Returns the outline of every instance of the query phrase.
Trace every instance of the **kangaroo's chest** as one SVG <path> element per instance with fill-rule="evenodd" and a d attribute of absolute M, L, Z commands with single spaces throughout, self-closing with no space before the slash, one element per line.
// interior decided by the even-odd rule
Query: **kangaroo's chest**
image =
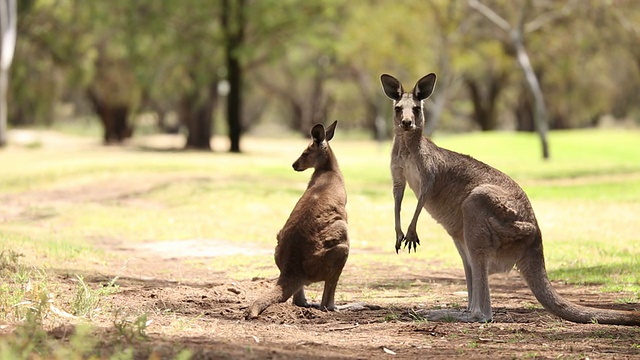
<path fill-rule="evenodd" d="M 408 156 L 404 158 L 404 166 L 403 166 L 405 178 L 409 186 L 417 197 L 418 197 L 422 188 L 423 177 L 415 161 Z"/>

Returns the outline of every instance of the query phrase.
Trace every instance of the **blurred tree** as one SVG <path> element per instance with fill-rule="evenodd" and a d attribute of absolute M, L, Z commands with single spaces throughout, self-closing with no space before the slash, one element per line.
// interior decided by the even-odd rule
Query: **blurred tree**
<path fill-rule="evenodd" d="M 503 69 L 496 69 L 490 68 L 490 70 L 481 74 L 481 77 L 470 75 L 465 76 L 464 81 L 469 91 L 470 97 L 473 104 L 473 111 L 472 118 L 480 127 L 482 131 L 496 130 L 498 126 L 497 101 L 500 94 L 504 89 L 509 77 L 509 73 Z"/>
<path fill-rule="evenodd" d="M 431 134 L 435 129 L 448 103 L 456 99 L 458 103 L 470 102 L 471 112 L 469 117 L 483 131 L 498 129 L 498 106 L 500 94 L 506 89 L 512 67 L 508 65 L 500 46 L 495 43 L 493 30 L 473 13 L 466 4 L 460 1 L 452 1 L 430 0 L 435 25 L 432 30 L 437 36 L 437 45 L 439 77 L 439 91 L 433 95 L 434 105 L 429 110 L 431 117 L 426 133 Z M 458 90 L 467 90 L 465 94 L 460 94 Z"/>
<path fill-rule="evenodd" d="M 307 136 L 312 125 L 316 123 L 326 123 L 330 104 L 334 101 L 326 89 L 326 85 L 330 78 L 331 59 L 327 56 L 320 54 L 316 50 L 302 46 L 289 50 L 287 55 L 280 64 L 276 64 L 267 68 L 263 71 L 254 71 L 253 78 L 260 86 L 266 89 L 271 96 L 279 98 L 289 109 L 288 128 Z M 278 74 L 273 74 L 276 69 Z"/>
<path fill-rule="evenodd" d="M 115 0 L 107 2 L 88 2 L 81 6 L 81 11 L 86 9 L 86 22 L 90 32 L 94 35 L 91 41 L 91 48 L 96 54 L 93 65 L 94 72 L 87 90 L 88 96 L 104 126 L 104 143 L 120 143 L 131 136 L 133 129 L 130 121 L 140 103 L 142 94 L 142 86 L 135 68 L 147 66 L 150 60 L 149 55 L 140 53 L 138 40 L 149 31 L 149 23 L 141 20 L 150 19 L 145 14 L 150 10 L 144 2 L 133 2 L 126 0 Z"/>
<path fill-rule="evenodd" d="M 220 28 L 222 8 L 219 3 L 206 0 L 192 0 L 188 2 L 180 1 L 170 2 L 163 10 L 170 26 L 164 28 L 164 32 L 157 30 L 165 36 L 165 41 L 157 54 L 159 68 L 154 69 L 153 74 L 157 79 L 156 86 L 149 88 L 151 103 L 166 104 L 168 98 L 176 97 L 175 105 L 177 109 L 180 122 L 186 129 L 187 133 L 185 147 L 194 149 L 211 150 L 211 137 L 214 133 L 213 124 L 213 116 L 219 102 L 218 85 L 221 79 L 220 74 L 224 66 L 223 56 L 224 50 L 223 43 L 224 37 Z"/>
<path fill-rule="evenodd" d="M 297 19 L 281 20 L 283 24 L 290 21 L 289 30 L 271 31 L 273 38 L 269 41 L 281 43 L 275 48 L 257 50 L 264 55 L 256 56 L 257 61 L 253 61 L 249 65 L 252 70 L 252 80 L 265 89 L 271 98 L 276 98 L 286 111 L 286 125 L 293 130 L 307 136 L 310 128 L 314 123 L 325 123 L 335 98 L 330 91 L 330 84 L 340 76 L 335 61 L 335 46 L 340 25 L 339 16 L 345 14 L 340 11 L 340 4 L 333 0 L 325 0 L 302 5 Z"/>
<path fill-rule="evenodd" d="M 607 81 L 606 92 L 610 97 L 606 103 L 607 107 L 603 109 L 603 113 L 607 112 L 623 119 L 635 117 L 635 123 L 640 125 L 640 45 L 640 8 L 635 0 L 621 0 L 615 1 L 615 5 L 605 4 L 594 0 L 594 4 L 589 8 L 589 21 L 599 41 L 593 45 L 596 51 L 592 54 L 606 66 L 603 74 Z M 603 58 L 602 54 L 607 54 L 606 58 Z"/>
<path fill-rule="evenodd" d="M 391 0 L 349 2 L 348 10 L 342 13 L 343 26 L 338 40 L 335 44 L 336 66 L 344 69 L 341 74 L 343 82 L 353 84 L 358 91 L 342 90 L 335 104 L 336 112 L 349 119 L 351 124 L 366 128 L 377 140 L 389 134 L 391 110 L 391 102 L 387 101 L 382 92 L 379 79 L 382 73 L 392 74 L 405 83 L 406 87 L 412 87 L 419 77 L 435 70 L 439 49 L 432 34 L 436 31 L 437 24 L 429 18 L 431 13 L 422 0 L 413 0 L 403 1 L 402 6 Z"/>
<path fill-rule="evenodd" d="M 575 5 L 575 1 L 571 1 L 559 10 L 554 9 L 543 13 L 529 22 L 526 21 L 527 16 L 531 16 L 533 0 L 523 0 L 519 7 L 517 14 L 517 19 L 514 25 L 511 24 L 493 10 L 477 0 L 468 0 L 469 5 L 483 15 L 507 34 L 508 38 L 508 43 L 513 49 L 514 55 L 519 65 L 525 76 L 526 82 L 534 100 L 534 109 L 533 116 L 536 130 L 539 135 L 542 147 L 542 155 L 545 160 L 549 158 L 549 149 L 547 137 L 548 127 L 547 111 L 542 90 L 537 76 L 533 68 L 529 55 L 525 46 L 525 41 L 524 37 L 527 32 L 534 31 L 561 17 L 567 16 Z"/>
<path fill-rule="evenodd" d="M 0 147 L 6 146 L 7 112 L 7 97 L 9 74 L 9 69 L 12 63 L 15 49 L 17 30 L 17 12 L 15 0 L 0 0 Z"/>
<path fill-rule="evenodd" d="M 242 92 L 243 70 L 239 52 L 244 44 L 245 38 L 245 28 L 247 25 L 246 4 L 246 0 L 222 0 L 221 24 L 224 36 L 224 41 L 225 59 L 229 89 L 227 104 L 227 123 L 229 128 L 230 152 L 240 152 L 240 147 L 242 108 Z"/>
<path fill-rule="evenodd" d="M 53 120 L 54 105 L 62 99 L 62 87 L 83 81 L 84 64 L 80 55 L 84 49 L 83 39 L 87 32 L 80 30 L 76 23 L 72 23 L 68 20 L 74 13 L 68 1 L 56 7 L 51 3 L 44 3 L 33 0 L 18 2 L 18 16 L 17 31 L 19 35 L 16 44 L 15 62 L 11 70 L 10 98 L 13 105 L 9 113 L 9 122 L 13 125 L 50 124 Z M 65 32 L 60 31 L 64 28 Z"/>
<path fill-rule="evenodd" d="M 536 98 L 530 88 L 533 73 L 543 94 L 550 129 L 594 125 L 603 113 L 621 117 L 640 117 L 640 53 L 637 49 L 639 9 L 632 0 L 618 0 L 613 4 L 596 0 L 570 2 L 485 0 L 481 3 L 471 0 L 407 0 L 400 6 L 392 0 L 314 0 L 247 0 L 214 2 L 207 0 L 114 0 L 107 2 L 67 0 L 26 0 L 18 2 L 18 36 L 15 59 L 11 69 L 9 125 L 52 124 L 59 103 L 74 104 L 77 113 L 91 111 L 89 99 L 93 99 L 93 108 L 105 121 L 105 141 L 118 142 L 127 136 L 141 112 L 157 113 L 160 126 L 185 131 L 187 148 L 209 149 L 214 124 L 230 134 L 230 151 L 240 151 L 240 135 L 263 117 L 268 121 L 285 123 L 291 128 L 305 133 L 311 123 L 326 121 L 329 116 L 344 120 L 343 127 L 365 129 L 379 140 L 390 134 L 390 104 L 380 91 L 379 74 L 392 73 L 410 87 L 417 78 L 431 71 L 438 75 L 438 90 L 426 103 L 428 135 L 437 128 L 451 131 L 506 128 L 535 129 Z M 499 14 L 510 31 L 504 31 L 468 4 L 486 4 L 494 14 Z M 531 66 L 525 72 L 517 44 L 520 39 Z M 169 125 L 166 114 L 177 114 L 178 121 Z M 227 121 L 213 122 L 214 114 Z M 514 31 L 521 31 L 522 38 L 512 36 Z M 108 123 L 118 124 L 108 131 Z"/>
<path fill-rule="evenodd" d="M 331 46 L 327 46 L 335 37 L 335 33 L 328 32 L 327 28 L 331 29 L 340 14 L 335 10 L 343 0 L 320 0 L 316 1 L 296 0 L 243 0 L 241 1 L 223 1 L 222 22 L 224 37 L 227 78 L 229 82 L 229 92 L 227 100 L 227 122 L 229 127 L 232 152 L 239 151 L 239 141 L 242 130 L 250 125 L 255 119 L 243 117 L 242 110 L 246 107 L 242 98 L 248 94 L 241 89 L 249 84 L 258 85 L 266 90 L 270 95 L 276 97 L 290 109 L 290 124 L 294 127 L 305 127 L 305 123 L 325 121 L 322 114 L 326 112 L 325 82 L 332 76 L 326 60 L 331 60 Z M 301 56 L 309 60 L 304 64 L 299 61 Z M 293 89 L 309 89 L 297 93 Z"/>

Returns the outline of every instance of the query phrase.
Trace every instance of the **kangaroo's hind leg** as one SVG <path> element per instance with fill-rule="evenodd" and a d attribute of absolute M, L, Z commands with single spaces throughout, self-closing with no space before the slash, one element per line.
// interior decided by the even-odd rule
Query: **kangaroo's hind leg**
<path fill-rule="evenodd" d="M 468 314 L 461 320 L 487 322 L 492 320 L 492 313 L 490 291 L 488 276 L 490 272 L 506 271 L 512 267 L 517 257 L 518 251 L 508 249 L 517 249 L 519 243 L 526 240 L 535 231 L 535 226 L 529 222 L 521 219 L 514 202 L 502 188 L 492 185 L 486 185 L 475 188 L 462 204 L 464 244 L 468 257 L 467 261 L 471 271 L 471 280 L 469 288 L 469 299 Z"/>
<path fill-rule="evenodd" d="M 466 322 L 486 322 L 491 321 L 492 317 L 489 288 L 488 275 L 488 258 L 485 251 L 479 251 L 467 247 L 469 241 L 477 243 L 480 239 L 477 236 L 469 239 L 472 235 L 465 234 L 465 241 L 456 241 L 456 245 L 462 258 L 464 267 L 468 297 L 468 304 L 466 310 L 445 309 L 429 310 L 426 316 L 428 320 L 435 321 L 453 321 L 451 320 Z"/>
<path fill-rule="evenodd" d="M 491 186 L 480 186 L 472 191 L 462 204 L 464 241 L 468 256 L 468 261 L 471 272 L 471 285 L 469 289 L 469 299 L 468 312 L 462 321 L 488 322 L 492 320 L 492 312 L 489 281 L 490 265 L 496 256 L 497 250 L 508 239 L 503 239 L 504 234 L 495 233 L 492 228 L 491 223 L 509 221 L 503 211 L 495 211 L 506 208 L 502 191 L 499 187 Z"/>
<path fill-rule="evenodd" d="M 328 250 L 324 257 L 323 261 L 326 265 L 326 272 L 324 278 L 324 288 L 321 303 L 317 306 L 320 310 L 327 311 L 332 311 L 336 309 L 335 302 L 335 293 L 339 279 L 348 257 L 348 245 L 341 243 Z"/>
<path fill-rule="evenodd" d="M 462 235 L 458 237 L 454 237 L 454 243 L 461 257 L 463 263 L 463 267 L 465 275 L 465 279 L 468 296 L 469 306 L 472 301 L 471 296 L 473 292 L 472 291 L 473 286 L 472 281 L 472 269 L 469 260 L 469 258 L 465 242 L 464 243 L 464 238 Z M 469 310 L 469 307 L 466 308 Z"/>
<path fill-rule="evenodd" d="M 487 322 L 492 320 L 492 315 L 489 282 L 488 278 L 490 261 L 496 254 L 494 241 L 500 241 L 500 239 L 494 239 L 489 222 L 495 215 L 488 201 L 488 193 L 493 189 L 476 188 L 464 201 L 462 205 L 463 225 L 462 238 L 453 239 L 462 258 L 464 267 L 468 293 L 468 306 L 465 312 L 453 311 L 430 311 L 428 318 L 432 320 L 456 319 L 460 321 L 471 322 Z"/>

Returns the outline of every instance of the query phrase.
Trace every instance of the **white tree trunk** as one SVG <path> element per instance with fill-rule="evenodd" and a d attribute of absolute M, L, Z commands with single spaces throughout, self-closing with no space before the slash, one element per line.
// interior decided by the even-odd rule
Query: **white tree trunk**
<path fill-rule="evenodd" d="M 535 108 L 533 116 L 536 130 L 538 132 L 541 142 L 543 156 L 544 160 L 549 158 L 549 147 L 547 137 L 548 127 L 546 106 L 544 102 L 544 97 L 537 77 L 534 71 L 525 47 L 523 38 L 526 25 L 524 23 L 525 16 L 531 7 L 531 0 L 525 0 L 521 6 L 518 23 L 514 26 L 501 17 L 494 11 L 477 0 L 468 0 L 468 4 L 486 17 L 510 36 L 511 44 L 515 49 L 517 61 L 525 76 L 526 82 L 534 98 Z M 540 27 L 545 23 L 551 20 L 564 15 L 570 9 L 575 5 L 571 0 L 571 4 L 566 6 L 554 16 L 547 15 L 542 19 L 535 21 L 531 28 L 535 29 Z"/>
<path fill-rule="evenodd" d="M 513 44 L 516 50 L 516 54 L 517 60 L 525 76 L 526 81 L 534 99 L 535 107 L 533 116 L 535 128 L 539 135 L 541 142 L 543 155 L 543 159 L 547 159 L 550 157 L 547 136 L 548 131 L 547 114 L 543 93 L 541 89 L 540 84 L 531 64 L 529 57 L 526 51 L 521 37 L 513 36 Z"/>
<path fill-rule="evenodd" d="M 15 0 L 0 0 L 0 147 L 6 146 L 7 126 L 7 99 L 9 71 L 13 58 L 15 49 L 17 33 L 17 9 Z"/>

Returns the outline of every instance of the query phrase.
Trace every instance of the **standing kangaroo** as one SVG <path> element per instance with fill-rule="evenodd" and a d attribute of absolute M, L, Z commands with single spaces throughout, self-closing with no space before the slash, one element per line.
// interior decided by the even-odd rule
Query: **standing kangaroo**
<path fill-rule="evenodd" d="M 380 76 L 384 92 L 394 103 L 394 136 L 391 158 L 395 219 L 396 253 L 403 245 L 415 251 L 419 240 L 416 230 L 418 218 L 423 207 L 441 224 L 452 238 L 462 259 L 468 294 L 468 306 L 466 311 L 454 314 L 458 320 L 472 322 L 487 322 L 492 320 L 492 315 L 488 274 L 509 270 L 516 266 L 537 299 L 548 311 L 567 320 L 580 323 L 596 322 L 605 324 L 640 325 L 640 313 L 634 311 L 604 310 L 577 305 L 568 301 L 559 295 L 552 286 L 546 273 L 541 233 L 530 201 L 520 186 L 508 176 L 494 168 L 470 157 L 439 147 L 423 135 L 424 117 L 421 103 L 432 94 L 437 77 L 433 73 L 420 78 L 411 92 L 406 92 L 398 80 L 387 74 Z M 400 210 L 407 182 L 419 201 L 406 235 L 401 231 Z M 451 312 L 431 311 L 428 317 L 433 320 L 441 320 L 452 316 Z"/>
<path fill-rule="evenodd" d="M 286 302 L 293 294 L 293 303 L 298 306 L 305 307 L 313 306 L 322 310 L 335 310 L 334 297 L 337 283 L 348 257 L 349 243 L 347 232 L 347 214 L 345 208 L 347 199 L 343 178 L 335 156 L 328 142 L 334 137 L 337 120 L 326 129 L 320 124 L 315 125 L 311 130 L 312 141 L 293 165 L 294 171 L 303 171 L 309 168 L 315 168 L 306 190 L 297 203 L 284 226 L 277 235 L 278 243 L 275 250 L 275 262 L 281 271 L 275 287 L 264 295 L 253 302 L 244 315 L 246 319 L 256 318 L 269 306 L 277 302 Z M 321 304 L 308 304 L 304 292 L 304 286 L 324 280 L 324 289 Z"/>

